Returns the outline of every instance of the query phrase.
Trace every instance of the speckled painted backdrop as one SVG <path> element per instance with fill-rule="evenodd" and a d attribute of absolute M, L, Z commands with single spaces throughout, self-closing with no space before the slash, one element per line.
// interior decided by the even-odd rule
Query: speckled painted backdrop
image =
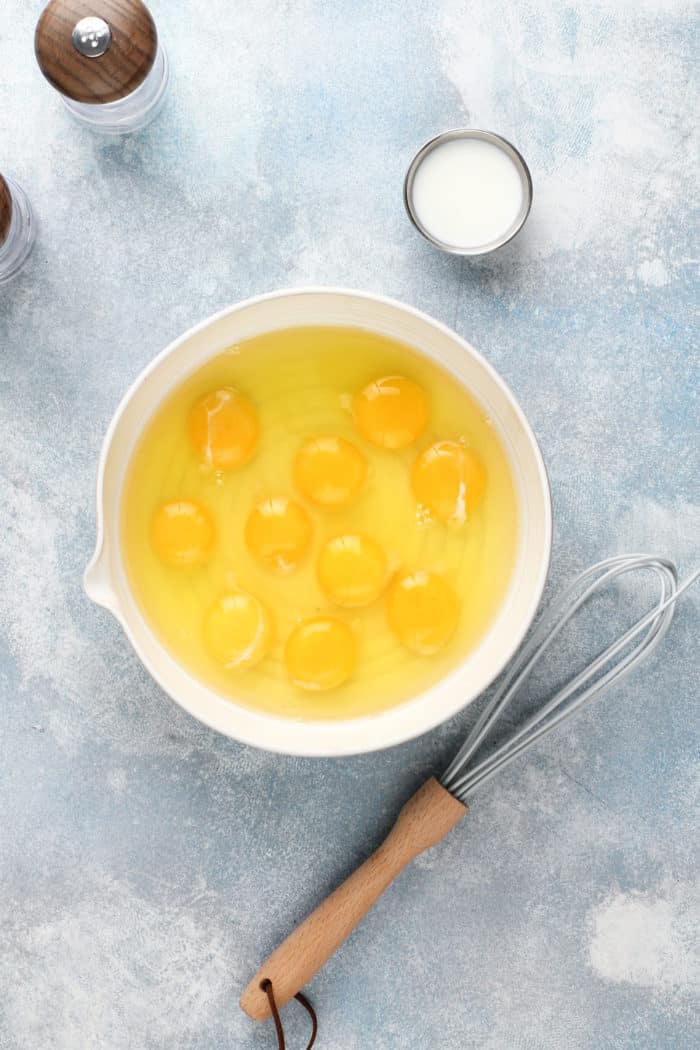
<path fill-rule="evenodd" d="M 671 554 L 686 572 L 699 561 L 698 354 L 693 329 L 697 282 L 697 14 L 685 0 L 440 0 L 406 3 L 395 0 L 153 0 L 152 7 L 173 64 L 172 95 L 157 125 L 129 141 L 101 141 L 73 125 L 33 64 L 32 35 L 41 0 L 4 0 L 0 17 L 0 166 L 24 183 L 42 226 L 31 264 L 0 297 L 0 1041 L 1 1050 L 260 1050 L 275 1045 L 270 1026 L 256 1027 L 237 1010 L 238 993 L 270 947 L 380 839 L 405 797 L 451 754 L 477 708 L 421 739 L 387 753 L 334 762 L 279 758 L 219 738 L 178 710 L 145 674 L 110 615 L 88 605 L 79 582 L 94 541 L 93 482 L 100 442 L 116 403 L 138 370 L 184 328 L 243 296 L 284 286 L 335 282 L 391 294 L 428 311 L 468 337 L 513 385 L 541 440 L 553 487 L 556 531 L 549 594 L 586 564 L 612 552 L 641 548 Z M 308 991 L 321 1011 L 321 1050 L 687 1050 L 698 1045 L 698 593 L 680 608 L 666 646 L 641 673 L 482 792 L 466 824 L 407 872 Z M 499 254 L 478 263 L 441 256 L 418 238 L 402 213 L 401 178 L 414 149 L 434 132 L 457 124 L 494 128 L 517 143 L 532 167 L 536 201 L 525 233 Z M 603 617 L 582 621 L 569 651 L 549 664 L 550 677 L 606 630 Z M 306 1044 L 304 1016 L 286 1010 L 291 1050 Z"/>

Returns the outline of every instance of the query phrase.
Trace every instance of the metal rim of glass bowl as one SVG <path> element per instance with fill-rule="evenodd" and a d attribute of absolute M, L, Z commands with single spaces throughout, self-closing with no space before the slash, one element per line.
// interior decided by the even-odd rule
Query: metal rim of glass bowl
<path fill-rule="evenodd" d="M 487 254 L 506 244 L 516 236 L 522 228 L 530 212 L 533 198 L 533 185 L 530 171 L 523 157 L 513 144 L 503 137 L 495 133 L 478 129 L 453 129 L 438 134 L 423 144 L 415 155 L 407 171 L 404 182 L 404 202 L 407 213 L 414 227 L 426 240 L 439 249 L 450 254 L 461 256 L 475 256 Z M 487 141 L 501 148 L 513 161 L 519 173 L 523 192 L 523 200 L 521 208 L 515 220 L 502 236 L 486 244 L 475 247 L 464 247 L 444 242 L 434 236 L 420 221 L 413 207 L 413 186 L 416 173 L 426 156 L 445 142 L 461 138 Z"/>

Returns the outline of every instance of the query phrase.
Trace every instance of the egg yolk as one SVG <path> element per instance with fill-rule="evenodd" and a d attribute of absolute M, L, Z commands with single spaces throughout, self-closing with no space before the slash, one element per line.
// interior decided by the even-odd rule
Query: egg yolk
<path fill-rule="evenodd" d="M 251 459 L 257 445 L 259 430 L 257 413 L 252 403 L 233 387 L 222 387 L 205 396 L 194 405 L 189 415 L 188 429 L 191 442 L 201 462 L 217 471 L 228 471 L 243 465 Z"/>
<path fill-rule="evenodd" d="M 345 607 L 359 607 L 368 605 L 377 599 L 384 589 L 388 575 L 387 558 L 382 548 L 372 539 L 360 535 L 346 534 L 331 539 L 321 550 L 317 566 L 318 580 L 325 593 L 335 604 Z"/>
<path fill-rule="evenodd" d="M 285 662 L 290 679 L 295 686 L 308 691 L 323 691 L 339 687 L 350 678 L 356 662 L 357 644 L 352 630 L 344 623 L 331 617 L 315 617 L 299 624 L 289 636 L 285 650 Z"/>
<path fill-rule="evenodd" d="M 245 591 L 236 589 L 221 596 L 209 609 L 204 619 L 203 630 L 204 643 L 211 656 L 227 670 L 242 670 L 253 667 L 261 661 L 270 650 L 273 640 L 273 628 L 269 613 L 258 599 Z"/>
<path fill-rule="evenodd" d="M 450 524 L 463 524 L 484 493 L 486 477 L 482 463 L 473 451 L 454 441 L 441 441 L 432 445 L 419 456 L 412 470 L 412 485 L 416 500 L 440 520 Z"/>
<path fill-rule="evenodd" d="M 255 507 L 249 516 L 245 528 L 245 540 L 250 551 L 259 562 L 271 571 L 283 574 L 294 570 L 303 559 L 311 542 L 312 528 L 308 514 L 300 504 L 284 497 L 273 497 L 264 500 Z"/>
<path fill-rule="evenodd" d="M 375 379 L 354 398 L 354 417 L 356 425 L 363 437 L 374 445 L 389 449 L 400 449 L 414 442 L 424 431 L 428 421 L 428 405 L 426 395 L 419 385 L 404 376 L 389 376 Z"/>
<path fill-rule="evenodd" d="M 198 564 L 206 560 L 211 552 L 215 537 L 215 528 L 212 520 L 205 508 L 193 501 L 181 500 L 162 505 L 153 518 L 151 530 L 152 545 L 160 559 L 170 565 L 177 566 L 190 566 Z"/>
<path fill-rule="evenodd" d="M 337 436 L 318 436 L 307 442 L 297 454 L 294 466 L 294 476 L 297 487 L 311 501 L 325 507 L 337 507 L 347 504 L 357 496 L 366 478 L 367 466 L 364 456 L 351 442 Z"/>
<path fill-rule="evenodd" d="M 447 644 L 456 629 L 459 612 L 457 596 L 450 585 L 440 575 L 422 570 L 403 574 L 394 582 L 387 596 L 387 616 L 391 629 L 406 648 L 421 656 L 434 654 Z"/>

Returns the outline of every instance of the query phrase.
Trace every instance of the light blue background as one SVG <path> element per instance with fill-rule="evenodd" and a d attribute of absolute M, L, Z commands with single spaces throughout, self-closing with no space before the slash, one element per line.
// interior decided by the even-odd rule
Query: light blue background
<path fill-rule="evenodd" d="M 239 746 L 200 727 L 162 694 L 140 666 L 113 619 L 86 601 L 79 582 L 94 539 L 93 484 L 100 443 L 115 405 L 132 379 L 172 338 L 210 313 L 251 294 L 291 285 L 338 283 L 397 296 L 453 326 L 476 345 L 512 385 L 540 438 L 554 490 L 555 532 L 549 595 L 589 562 L 622 550 L 651 549 L 674 556 L 686 573 L 698 560 L 698 357 L 693 313 L 697 289 L 697 33 L 693 5 L 682 0 L 532 1 L 260 0 L 153 0 L 152 7 L 172 62 L 173 87 L 165 112 L 146 133 L 123 141 L 100 140 L 74 126 L 34 65 L 31 36 L 42 3 L 5 0 L 0 17 L 0 168 L 16 175 L 32 199 L 42 228 L 30 266 L 0 297 L 0 927 L 0 1047 L 4 1050 L 251 1050 L 275 1045 L 271 1026 L 256 1027 L 237 1009 L 238 994 L 271 947 L 381 839 L 403 800 L 452 754 L 476 710 L 392 752 L 334 762 L 285 759 Z M 404 875 L 308 991 L 320 1011 L 322 1050 L 683 1050 L 697 1045 L 698 968 L 697 803 L 697 595 L 683 604 L 663 651 L 627 684 L 485 789 L 463 827 Z M 419 143 L 441 129 L 460 125 L 489 127 L 513 139 L 531 164 L 536 200 L 527 229 L 512 245 L 480 263 L 441 256 L 418 238 L 402 213 L 402 174 Z M 550 679 L 608 635 L 607 612 L 582 621 L 567 653 L 548 665 Z M 291 1049 L 305 1045 L 306 1019 L 294 1007 L 285 1012 Z"/>

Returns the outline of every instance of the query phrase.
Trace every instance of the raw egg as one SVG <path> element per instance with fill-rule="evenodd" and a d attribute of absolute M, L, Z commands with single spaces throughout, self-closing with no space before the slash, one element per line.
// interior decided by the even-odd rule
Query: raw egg
<path fill-rule="evenodd" d="M 356 425 L 363 437 L 374 445 L 389 449 L 400 449 L 414 442 L 425 430 L 428 419 L 428 402 L 423 389 L 413 381 L 403 376 L 395 375 L 376 379 L 367 386 L 354 398 L 354 417 Z"/>
<path fill-rule="evenodd" d="M 358 494 L 366 478 L 367 464 L 363 454 L 348 440 L 334 436 L 318 436 L 307 442 L 297 454 L 294 466 L 295 483 L 304 496 L 316 504 L 329 508 L 342 506 L 352 501 Z"/>
<path fill-rule="evenodd" d="M 336 688 L 348 680 L 352 674 L 356 663 L 357 645 L 353 632 L 345 623 L 332 617 L 319 616 L 303 621 L 291 633 L 285 646 L 285 662 L 290 679 L 295 686 L 308 691 L 323 691 Z"/>
<path fill-rule="evenodd" d="M 162 505 L 157 511 L 152 521 L 151 532 L 152 545 L 160 559 L 169 565 L 178 566 L 190 566 L 198 564 L 206 560 L 211 552 L 215 537 L 215 526 L 210 516 L 203 506 L 193 501 L 180 500 Z"/>
<path fill-rule="evenodd" d="M 222 387 L 205 396 L 194 405 L 189 414 L 188 429 L 191 442 L 201 462 L 219 472 L 233 470 L 245 464 L 252 458 L 258 441 L 259 427 L 256 409 L 251 402 L 233 387 Z"/>
<path fill-rule="evenodd" d="M 387 616 L 391 629 L 406 648 L 421 656 L 433 655 L 447 644 L 456 630 L 459 615 L 459 605 L 457 597 L 451 586 L 438 574 L 422 570 L 402 574 L 393 584 L 387 596 Z"/>
<path fill-rule="evenodd" d="M 478 456 L 470 449 L 456 442 L 447 440 L 434 443 L 418 457 L 412 472 L 412 486 L 417 501 L 443 522 L 455 525 L 463 524 L 483 495 L 486 479 L 484 468 Z"/>
<path fill-rule="evenodd" d="M 249 550 L 260 563 L 271 571 L 284 574 L 297 568 L 307 552 L 312 537 L 312 526 L 308 514 L 300 504 L 285 497 L 278 496 L 265 499 L 253 509 L 247 520 L 245 528 L 245 540 Z"/>
<path fill-rule="evenodd" d="M 340 606 L 349 607 L 361 607 L 370 604 L 382 594 L 388 577 L 388 567 L 386 555 L 380 545 L 368 537 L 354 534 L 336 536 L 325 544 L 318 559 L 317 574 L 320 585 L 331 601 Z"/>
<path fill-rule="evenodd" d="M 246 591 L 235 589 L 222 595 L 209 609 L 204 619 L 203 634 L 205 644 L 210 656 L 228 670 L 242 670 L 253 667 L 261 661 L 270 650 L 273 640 L 273 629 L 271 619 L 266 609 L 258 599 Z"/>

